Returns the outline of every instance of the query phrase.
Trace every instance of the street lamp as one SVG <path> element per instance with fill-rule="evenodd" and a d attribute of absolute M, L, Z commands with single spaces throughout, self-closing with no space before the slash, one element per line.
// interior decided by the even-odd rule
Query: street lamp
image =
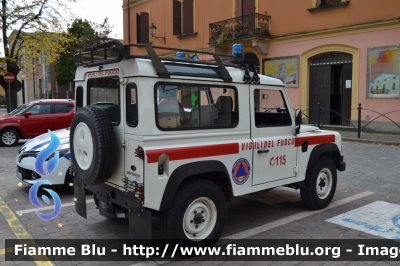
<path fill-rule="evenodd" d="M 152 37 L 153 38 L 154 38 L 165 44 L 166 44 L 166 37 L 161 37 L 155 36 L 157 27 L 154 24 L 153 22 L 149 28 L 149 32 Z"/>

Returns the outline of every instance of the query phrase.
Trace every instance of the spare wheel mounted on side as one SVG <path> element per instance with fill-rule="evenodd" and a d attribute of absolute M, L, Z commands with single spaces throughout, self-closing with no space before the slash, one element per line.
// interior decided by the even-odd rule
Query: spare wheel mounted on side
<path fill-rule="evenodd" d="M 112 123 L 106 112 L 102 109 L 91 106 L 87 106 L 79 109 L 74 116 L 71 126 L 70 137 L 70 144 L 72 161 L 74 166 L 74 170 L 79 178 L 87 185 L 94 185 L 101 184 L 107 181 L 114 171 L 116 154 L 115 143 L 115 136 Z"/>

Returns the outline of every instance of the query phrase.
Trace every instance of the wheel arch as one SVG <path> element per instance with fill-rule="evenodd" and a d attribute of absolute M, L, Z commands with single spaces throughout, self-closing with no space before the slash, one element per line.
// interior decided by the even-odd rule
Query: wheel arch
<path fill-rule="evenodd" d="M 308 179 L 311 173 L 313 167 L 321 157 L 327 157 L 332 158 L 336 166 L 340 161 L 340 152 L 336 144 L 328 143 L 326 144 L 322 144 L 315 147 L 314 148 L 311 153 L 308 163 L 306 173 L 306 179 Z"/>
<path fill-rule="evenodd" d="M 0 134 L 1 134 L 5 131 L 4 130 L 10 129 L 16 131 L 19 136 L 20 139 L 23 138 L 22 132 L 17 126 L 9 125 L 7 126 L 6 126 L 0 130 Z"/>
<path fill-rule="evenodd" d="M 174 170 L 170 178 L 169 179 L 163 195 L 160 207 L 160 211 L 167 210 L 171 205 L 175 195 L 177 191 L 182 184 L 195 178 L 201 178 L 209 180 L 217 184 L 221 189 L 227 199 L 233 196 L 233 192 L 232 187 L 227 169 L 221 161 L 204 161 L 191 163 L 181 166 Z"/>

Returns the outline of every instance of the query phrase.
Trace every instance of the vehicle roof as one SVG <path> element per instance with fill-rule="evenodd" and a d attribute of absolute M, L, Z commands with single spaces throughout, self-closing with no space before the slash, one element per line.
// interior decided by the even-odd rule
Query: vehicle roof
<path fill-rule="evenodd" d="M 38 99 L 40 100 L 36 100 L 29 102 L 32 103 L 65 103 L 69 102 L 67 103 L 73 103 L 71 104 L 75 103 L 75 101 L 71 99 Z"/>
<path fill-rule="evenodd" d="M 238 83 L 245 84 L 257 84 L 277 86 L 284 86 L 283 82 L 277 79 L 258 74 L 256 63 L 243 57 L 206 51 L 189 50 L 182 48 L 178 48 L 159 46 L 154 46 L 150 44 L 124 44 L 117 40 L 112 40 L 107 42 L 95 44 L 80 51 L 76 56 L 76 63 L 77 69 L 75 77 L 75 81 L 83 81 L 88 77 L 110 77 L 118 75 L 123 78 L 136 77 L 158 77 L 163 79 L 180 80 L 196 80 L 218 82 L 222 82 L 226 84 Z M 203 59 L 205 54 L 206 60 L 192 60 L 188 58 L 177 58 L 174 56 L 175 52 L 200 54 Z M 132 46 L 145 48 L 146 53 L 141 55 L 130 53 Z M 158 54 L 155 50 L 168 50 L 167 55 Z"/>
<path fill-rule="evenodd" d="M 120 70 L 119 74 L 124 78 L 139 76 L 148 77 L 158 77 L 156 70 L 153 65 L 152 61 L 150 59 L 136 58 L 127 58 L 118 63 L 105 64 L 101 69 L 104 71 L 117 68 Z M 228 66 L 226 68 L 232 78 L 232 82 L 225 82 L 220 78 L 200 78 L 196 75 L 190 76 L 184 75 L 186 76 L 171 75 L 171 78 L 177 78 L 187 80 L 202 80 L 217 81 L 227 83 L 244 83 L 243 78 L 245 71 L 238 67 Z M 99 71 L 99 67 L 89 67 L 79 66 L 76 72 L 75 81 L 84 80 L 87 73 L 92 72 Z M 259 74 L 260 80 L 260 84 L 264 85 L 281 86 L 285 86 L 281 80 L 267 76 Z M 181 65 L 200 66 L 208 68 L 217 68 L 216 66 L 212 66 L 193 61 L 188 61 L 187 63 L 177 62 L 173 62 L 166 60 L 162 60 L 163 63 L 167 63 Z M 253 76 L 253 71 L 249 73 Z"/>

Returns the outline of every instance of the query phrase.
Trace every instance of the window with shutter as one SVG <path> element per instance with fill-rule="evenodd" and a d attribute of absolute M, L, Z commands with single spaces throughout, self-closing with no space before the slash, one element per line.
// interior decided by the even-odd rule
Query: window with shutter
<path fill-rule="evenodd" d="M 194 15 L 194 1 L 192 0 L 184 0 L 183 3 L 183 34 L 187 34 L 194 33 L 194 21 L 193 23 Z"/>
<path fill-rule="evenodd" d="M 342 1 L 340 0 L 317 0 L 316 5 L 317 7 L 323 5 L 335 3 L 338 3 Z"/>
<path fill-rule="evenodd" d="M 341 2 L 341 0 L 324 0 L 322 1 L 326 3 L 324 4 L 336 3 Z"/>
<path fill-rule="evenodd" d="M 173 3 L 173 35 L 182 35 L 182 18 L 181 13 L 182 15 L 182 9 L 181 2 L 177 0 L 174 0 Z"/>
<path fill-rule="evenodd" d="M 140 15 L 138 14 L 136 14 L 136 31 L 137 43 L 141 43 L 140 34 Z"/>
<path fill-rule="evenodd" d="M 315 2 L 315 7 L 314 7 L 307 9 L 308 11 L 312 13 L 317 12 L 334 9 L 339 8 L 343 8 L 350 4 L 350 0 L 314 0 Z"/>
<path fill-rule="evenodd" d="M 149 43 L 149 14 L 146 12 L 141 12 L 140 14 L 136 14 L 136 33 L 137 43 Z"/>
<path fill-rule="evenodd" d="M 140 15 L 140 43 L 149 43 L 149 14 L 146 12 L 141 12 Z"/>

